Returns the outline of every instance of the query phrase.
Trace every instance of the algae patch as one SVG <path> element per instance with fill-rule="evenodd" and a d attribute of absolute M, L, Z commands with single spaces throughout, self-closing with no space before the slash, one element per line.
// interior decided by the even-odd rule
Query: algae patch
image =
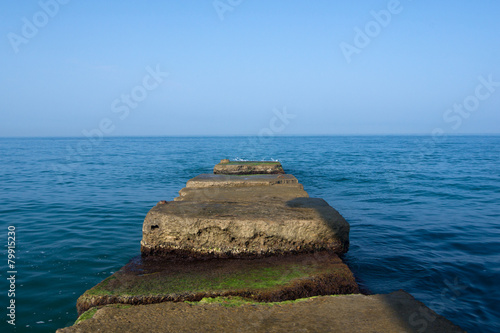
<path fill-rule="evenodd" d="M 119 271 L 82 295 L 77 302 L 77 309 L 80 314 L 91 308 L 108 304 L 148 304 L 164 302 L 199 301 L 207 297 L 243 297 L 259 302 L 279 302 L 318 295 L 341 294 L 350 294 L 359 292 L 352 273 L 334 253 L 322 253 L 275 256 L 253 259 L 163 260 L 159 260 L 148 257 L 137 257 Z"/>
<path fill-rule="evenodd" d="M 74 324 L 75 325 L 76 325 L 86 320 L 91 319 L 100 308 L 101 307 L 94 307 L 88 310 L 78 317 Z M 132 305 L 118 304 L 111 304 L 109 305 L 104 306 L 107 307 L 113 307 L 117 308 L 124 309 L 132 307 Z"/>
<path fill-rule="evenodd" d="M 319 296 L 314 296 L 306 298 L 302 298 L 294 300 L 290 300 L 278 302 L 260 302 L 247 298 L 235 296 L 236 297 L 206 297 L 198 302 L 184 301 L 187 303 L 192 305 L 209 304 L 219 304 L 226 307 L 233 307 L 245 305 L 263 305 L 268 306 L 290 304 L 310 300 L 318 297 Z"/>
<path fill-rule="evenodd" d="M 95 314 L 98 310 L 99 309 L 95 307 L 95 308 L 90 309 L 85 312 L 80 316 L 78 318 L 75 322 L 74 325 L 75 325 L 85 320 L 91 319 Z"/>
<path fill-rule="evenodd" d="M 318 272 L 317 267 L 312 267 L 296 265 L 278 265 L 271 267 L 264 267 L 252 268 L 241 271 L 199 272 L 194 271 L 173 273 L 157 272 L 157 274 L 144 274 L 140 276 L 129 276 L 119 273 L 106 279 L 98 285 L 86 292 L 87 296 L 119 295 L 140 296 L 149 295 L 176 294 L 203 292 L 214 292 L 223 290 L 258 289 L 267 289 L 286 284 L 293 280 L 307 277 Z"/>

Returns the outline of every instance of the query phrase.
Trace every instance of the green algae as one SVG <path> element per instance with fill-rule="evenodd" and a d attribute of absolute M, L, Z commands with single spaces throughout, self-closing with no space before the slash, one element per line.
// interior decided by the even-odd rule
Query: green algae
<path fill-rule="evenodd" d="M 95 314 L 100 308 L 101 307 L 94 307 L 88 310 L 78 317 L 74 324 L 75 325 L 76 325 L 81 322 L 92 318 Z M 109 305 L 104 306 L 107 307 L 113 307 L 121 309 L 126 309 L 131 307 L 134 305 L 116 304 L 111 304 Z"/>
<path fill-rule="evenodd" d="M 99 308 L 95 307 L 88 310 L 78 317 L 79 318 L 75 321 L 74 325 L 76 325 L 85 320 L 91 319 L 94 316 L 98 309 Z"/>
<path fill-rule="evenodd" d="M 110 282 L 117 279 L 116 275 L 112 275 L 105 279 L 103 281 L 93 288 L 87 291 L 86 294 L 95 295 L 95 296 L 112 295 L 113 293 L 112 291 L 108 289 Z M 90 293 L 88 292 L 93 291 Z"/>
<path fill-rule="evenodd" d="M 253 300 L 252 299 L 238 296 L 232 296 L 226 297 L 220 296 L 218 297 L 205 297 L 199 301 L 185 301 L 183 302 L 191 305 L 214 304 L 218 304 L 225 307 L 236 307 L 246 305 L 257 305 L 270 306 L 292 304 L 306 301 L 311 300 L 319 296 L 315 296 L 277 302 L 261 302 Z M 94 307 L 88 310 L 78 317 L 74 324 L 74 326 L 84 321 L 92 318 L 98 310 L 104 307 L 112 307 L 120 309 L 125 309 L 130 308 L 138 305 L 120 304 L 111 304 L 101 307 Z M 328 297 L 333 297 L 344 296 L 346 295 L 328 295 Z"/>
<path fill-rule="evenodd" d="M 350 294 L 360 292 L 351 271 L 336 255 L 326 253 L 320 254 L 303 254 L 278 257 L 276 256 L 250 259 L 215 259 L 171 260 L 139 257 L 135 258 L 120 270 L 80 296 L 77 302 L 77 311 L 81 314 L 93 307 L 111 304 L 150 304 L 164 302 L 200 301 L 205 297 L 243 297 L 259 302 L 281 302 L 319 295 Z"/>
<path fill-rule="evenodd" d="M 86 292 L 86 296 L 103 296 L 107 295 L 124 296 L 139 296 L 192 293 L 205 292 L 232 291 L 245 289 L 246 290 L 264 290 L 279 286 L 285 285 L 293 280 L 308 277 L 315 273 L 318 273 L 318 267 L 307 266 L 303 265 L 278 265 L 271 267 L 262 267 L 241 271 L 225 272 L 222 274 L 212 274 L 205 272 L 194 272 L 175 274 L 163 274 L 159 272 L 155 274 L 145 274 L 133 277 L 121 278 L 119 272 L 114 275 L 109 277 L 99 284 Z"/>
<path fill-rule="evenodd" d="M 292 304 L 296 303 L 310 300 L 319 297 L 315 296 L 292 300 L 288 300 L 279 302 L 259 302 L 251 299 L 238 296 L 232 296 L 230 297 L 206 297 L 198 302 L 184 301 L 187 303 L 192 305 L 209 304 L 219 304 L 226 307 L 235 307 L 245 305 L 261 305 L 270 306 L 279 305 Z M 328 295 L 328 297 L 337 297 L 342 295 Z"/>

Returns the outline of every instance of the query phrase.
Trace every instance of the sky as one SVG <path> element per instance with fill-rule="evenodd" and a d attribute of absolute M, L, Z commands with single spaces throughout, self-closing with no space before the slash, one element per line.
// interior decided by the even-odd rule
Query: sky
<path fill-rule="evenodd" d="M 500 2 L 493 0 L 474 1 L 374 0 L 366 1 L 228 0 L 129 1 L 27 0 L 7 0 L 0 3 L 0 137 L 108 136 L 275 135 L 467 134 L 500 134 Z"/>

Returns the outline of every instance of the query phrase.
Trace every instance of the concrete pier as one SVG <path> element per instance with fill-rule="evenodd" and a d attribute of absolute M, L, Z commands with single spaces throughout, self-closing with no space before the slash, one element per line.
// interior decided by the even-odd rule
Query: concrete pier
<path fill-rule="evenodd" d="M 269 161 L 234 162 L 223 160 L 214 167 L 214 174 L 202 174 L 187 181 L 186 186 L 173 201 L 161 201 L 147 213 L 142 230 L 141 253 L 121 269 L 79 297 L 77 307 L 80 317 L 75 325 L 57 332 L 194 332 L 291 332 L 295 331 L 320 332 L 463 332 L 460 328 L 433 312 L 404 291 L 399 291 L 386 295 L 361 295 L 353 274 L 339 256 L 349 249 L 349 223 L 323 199 L 310 197 L 295 176 L 285 173 L 279 162 Z"/>
<path fill-rule="evenodd" d="M 322 199 L 310 198 L 296 178 L 289 174 L 271 174 L 272 170 L 261 171 L 271 164 L 274 169 L 283 170 L 280 162 L 250 162 L 246 164 L 235 162 L 237 166 L 244 165 L 247 175 L 221 174 L 202 174 L 190 179 L 174 201 L 161 202 L 148 213 L 143 225 L 143 238 L 141 242 L 141 252 L 145 255 L 157 255 L 174 254 L 192 256 L 227 257 L 262 256 L 287 253 L 298 253 L 322 250 L 329 250 L 339 254 L 347 252 L 349 244 L 349 225 L 338 212 Z M 232 166 L 233 162 L 226 162 L 217 165 L 220 173 L 227 172 L 223 167 Z"/>

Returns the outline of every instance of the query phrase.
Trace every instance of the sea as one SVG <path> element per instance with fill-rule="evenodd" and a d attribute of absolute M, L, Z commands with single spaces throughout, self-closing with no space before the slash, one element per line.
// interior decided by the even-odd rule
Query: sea
<path fill-rule="evenodd" d="M 311 197 L 323 198 L 350 222 L 350 249 L 343 259 L 350 267 L 363 289 L 375 294 L 404 289 L 438 313 L 469 332 L 500 332 L 500 136 L 279 136 L 275 137 L 178 137 L 0 138 L 0 231 L 1 237 L 0 332 L 53 332 L 57 329 L 72 325 L 77 318 L 75 303 L 80 295 L 119 269 L 140 252 L 142 224 L 147 213 L 159 200 L 173 200 L 189 179 L 201 173 L 211 173 L 214 165 L 224 158 L 235 160 L 279 160 L 287 172 L 297 177 Z M 421 313 L 411 318 L 416 331 L 422 331 L 435 317 Z M 10 323 L 13 299 L 15 326 Z"/>

